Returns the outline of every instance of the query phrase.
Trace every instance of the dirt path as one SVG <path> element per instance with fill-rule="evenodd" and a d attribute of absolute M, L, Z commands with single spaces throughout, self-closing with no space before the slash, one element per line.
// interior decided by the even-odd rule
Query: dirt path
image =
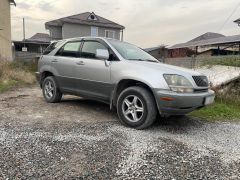
<path fill-rule="evenodd" d="M 240 124 L 234 123 L 219 123 L 209 124 L 196 119 L 191 119 L 187 117 L 166 119 L 162 121 L 158 120 L 152 127 L 146 130 L 139 131 L 124 127 L 117 121 L 117 116 L 114 112 L 110 112 L 107 105 L 88 100 L 70 96 L 66 96 L 61 103 L 55 104 L 48 104 L 43 100 L 41 92 L 38 87 L 31 88 L 21 88 L 15 91 L 11 91 L 0 95 L 0 179 L 25 178 L 31 179 L 36 178 L 50 179 L 57 178 L 66 179 L 73 178 L 96 179 L 123 179 L 127 178 L 132 179 L 201 179 L 240 179 Z"/>

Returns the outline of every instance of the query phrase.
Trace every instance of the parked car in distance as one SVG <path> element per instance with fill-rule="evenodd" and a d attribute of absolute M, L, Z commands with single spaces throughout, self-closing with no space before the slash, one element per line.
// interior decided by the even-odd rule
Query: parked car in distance
<path fill-rule="evenodd" d="M 209 83 L 207 77 L 195 71 L 161 63 L 144 51 L 136 46 L 128 43 L 116 40 L 97 37 L 84 37 L 64 40 L 52 43 L 40 58 L 38 65 L 38 71 L 36 74 L 41 87 L 45 100 L 50 103 L 55 103 L 60 101 L 63 94 L 69 94 L 89 98 L 109 104 L 111 109 L 116 108 L 120 121 L 125 125 L 138 129 L 143 129 L 148 127 L 155 121 L 158 112 L 161 115 L 183 115 L 197 109 L 201 108 L 214 102 L 215 93 L 209 89 Z"/>

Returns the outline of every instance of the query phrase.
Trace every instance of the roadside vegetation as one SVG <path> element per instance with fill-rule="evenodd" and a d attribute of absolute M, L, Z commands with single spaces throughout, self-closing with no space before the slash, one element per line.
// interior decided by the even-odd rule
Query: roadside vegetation
<path fill-rule="evenodd" d="M 240 67 L 240 56 L 228 56 L 230 57 L 226 57 L 216 58 L 217 59 L 213 58 L 207 59 L 201 62 L 200 61 L 200 66 L 209 66 L 218 65 L 231 66 Z"/>
<path fill-rule="evenodd" d="M 231 83 L 224 87 L 220 90 L 216 90 L 216 99 L 214 104 L 191 113 L 190 116 L 194 116 L 197 117 L 202 118 L 208 121 L 240 121 L 240 79 L 239 79 L 234 82 Z"/>
<path fill-rule="evenodd" d="M 34 73 L 36 69 L 36 65 L 32 63 L 25 63 L 17 61 L 9 62 L 0 60 L 0 93 L 8 90 L 15 87 L 25 85 L 30 85 L 35 83 L 36 82 L 35 78 Z"/>

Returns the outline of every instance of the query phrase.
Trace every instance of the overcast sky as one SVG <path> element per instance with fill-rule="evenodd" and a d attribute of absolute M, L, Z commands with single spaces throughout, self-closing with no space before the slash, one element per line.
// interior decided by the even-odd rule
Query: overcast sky
<path fill-rule="evenodd" d="M 170 45 L 177 43 L 185 42 L 196 37 L 206 32 L 217 32 L 226 35 L 233 35 L 240 34 L 240 28 L 232 21 L 240 18 L 240 6 L 234 13 L 224 27 L 222 27 L 225 21 L 239 4 L 240 0 L 155 0 L 56 0 L 15 0 L 17 4 L 17 7 L 12 7 L 12 36 L 13 40 L 23 40 L 22 25 L 22 17 L 26 17 L 26 38 L 27 38 L 38 32 L 47 32 L 44 26 L 44 22 L 71 15 L 92 11 L 96 14 L 125 26 L 126 28 L 124 32 L 124 40 L 138 45 L 144 48 L 156 46 L 163 44 Z"/>

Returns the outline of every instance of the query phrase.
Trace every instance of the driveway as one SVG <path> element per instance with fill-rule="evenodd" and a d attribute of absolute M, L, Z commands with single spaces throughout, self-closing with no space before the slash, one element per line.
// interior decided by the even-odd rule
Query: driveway
<path fill-rule="evenodd" d="M 0 179 L 32 179 L 36 178 L 47 179 L 77 179 L 190 179 L 240 179 L 240 124 L 234 123 L 207 123 L 200 120 L 187 117 L 159 120 L 149 129 L 140 131 L 124 127 L 118 121 L 117 115 L 113 112 L 110 112 L 107 105 L 88 100 L 70 96 L 65 96 L 62 102 L 57 104 L 47 104 L 43 99 L 39 87 L 32 87 L 30 88 L 22 88 L 2 94 L 0 94 Z"/>

